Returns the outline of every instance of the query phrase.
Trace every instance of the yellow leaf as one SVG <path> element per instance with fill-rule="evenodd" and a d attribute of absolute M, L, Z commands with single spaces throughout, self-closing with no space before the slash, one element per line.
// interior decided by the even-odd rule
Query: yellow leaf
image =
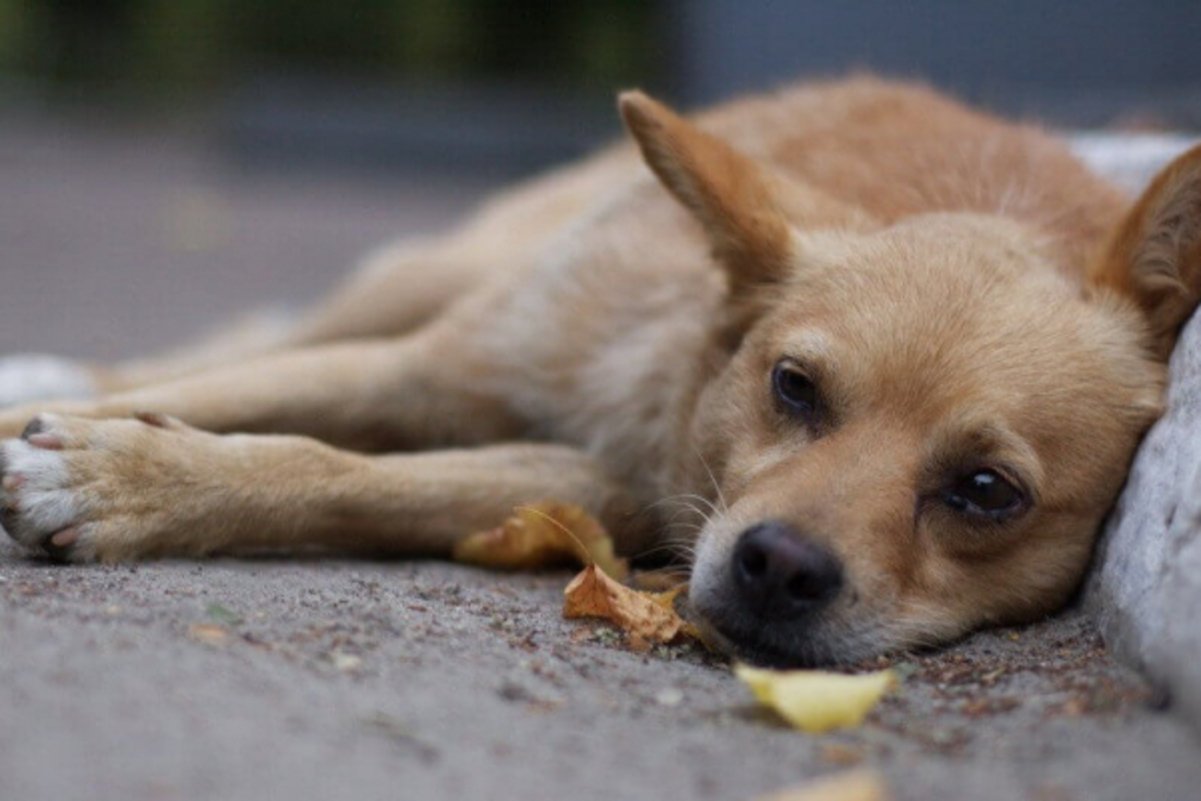
<path fill-rule="evenodd" d="M 612 540 L 602 525 L 579 506 L 556 502 L 541 502 L 516 508 L 513 515 L 497 528 L 472 534 L 457 543 L 453 550 L 453 558 L 457 561 L 495 569 L 536 569 L 574 564 L 596 565 L 610 575 L 622 580 L 628 573 L 628 563 L 616 557 Z"/>
<path fill-rule="evenodd" d="M 685 627 L 685 622 L 671 607 L 650 595 L 633 590 L 613 580 L 595 565 L 591 565 L 574 578 L 565 590 L 564 616 L 568 619 L 590 617 L 603 619 L 613 623 L 628 635 L 631 647 L 643 649 L 650 643 L 667 643 L 679 636 Z"/>
<path fill-rule="evenodd" d="M 857 770 L 817 780 L 799 787 L 787 789 L 766 796 L 762 796 L 756 801 L 887 801 L 889 794 L 885 785 L 879 776 L 873 772 L 864 770 Z"/>
<path fill-rule="evenodd" d="M 748 686 L 759 701 L 774 710 L 796 728 L 812 733 L 820 733 L 831 729 L 858 726 L 886 692 L 896 685 L 896 676 L 891 670 L 855 675 L 818 671 L 778 671 L 755 668 L 739 664 L 734 669 L 736 675 Z"/>
<path fill-rule="evenodd" d="M 229 630 L 223 626 L 215 624 L 203 623 L 191 625 L 188 630 L 188 636 L 194 640 L 211 645 L 219 645 L 224 643 L 229 637 Z"/>

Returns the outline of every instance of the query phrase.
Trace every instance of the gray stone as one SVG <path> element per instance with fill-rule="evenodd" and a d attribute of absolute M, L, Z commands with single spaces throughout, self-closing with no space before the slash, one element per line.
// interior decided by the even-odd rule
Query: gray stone
<path fill-rule="evenodd" d="M 1132 194 L 1141 190 L 1158 169 L 1197 141 L 1195 136 L 1165 133 L 1142 133 L 1136 134 L 1121 132 L 1091 131 L 1073 134 L 1069 140 L 1073 153 L 1093 169 Z"/>
<path fill-rule="evenodd" d="M 1201 472 L 1201 319 L 1195 317 L 1185 328 L 1172 357 L 1166 415 L 1149 431 L 1134 460 L 1127 484 L 1105 528 L 1085 596 L 1111 649 L 1137 666 L 1164 689 L 1196 726 L 1201 727 Z M 1093 134 L 1077 136 L 1072 145 L 1078 156 L 1128 190 L 1136 193 L 1163 164 L 1195 142 L 1192 137 Z"/>
<path fill-rule="evenodd" d="M 1171 377 L 1165 415 L 1151 429 L 1136 455 L 1126 486 L 1106 525 L 1087 597 L 1109 645 L 1122 657 L 1135 663 L 1166 690 L 1195 724 L 1201 727 L 1201 317 L 1196 317 L 1187 325 L 1171 359 Z"/>

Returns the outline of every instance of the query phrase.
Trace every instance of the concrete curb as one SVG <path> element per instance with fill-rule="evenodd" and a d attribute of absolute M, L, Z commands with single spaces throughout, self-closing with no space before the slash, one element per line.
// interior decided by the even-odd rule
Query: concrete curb
<path fill-rule="evenodd" d="M 1194 318 L 1187 326 L 1171 360 L 1171 378 L 1165 415 L 1149 432 L 1134 460 L 1127 485 L 1105 528 L 1086 598 L 1109 645 L 1120 657 L 1135 664 L 1167 691 L 1195 726 L 1201 728 L 1201 480 L 1201 318 Z"/>
<path fill-rule="evenodd" d="M 1118 656 L 1140 668 L 1169 695 L 1194 726 L 1201 730 L 1201 318 L 1195 317 L 1186 325 L 1170 362 L 1171 375 L 1165 414 L 1151 429 L 1135 456 L 1127 483 L 1105 527 L 1085 596 L 1106 640 Z M 1133 192 L 1145 184 L 1157 169 L 1196 140 L 1185 136 L 1133 136 L 1090 134 L 1072 140 L 1077 154 L 1094 168 Z"/>

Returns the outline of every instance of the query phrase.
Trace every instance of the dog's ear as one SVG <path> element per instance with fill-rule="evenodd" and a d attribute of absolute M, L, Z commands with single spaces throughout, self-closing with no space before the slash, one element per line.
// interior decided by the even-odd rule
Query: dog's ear
<path fill-rule="evenodd" d="M 1091 276 L 1093 283 L 1113 290 L 1134 300 L 1144 313 L 1156 355 L 1166 360 L 1170 354 L 1179 330 L 1201 300 L 1201 145 L 1180 156 L 1159 173 L 1116 229 L 1098 261 L 1094 264 Z"/>
<path fill-rule="evenodd" d="M 770 182 L 759 166 L 723 141 L 695 127 L 662 104 L 638 91 L 628 91 L 619 95 L 619 107 L 625 124 L 639 145 L 645 161 L 670 192 L 700 220 L 711 241 L 716 257 L 727 271 L 733 293 L 782 280 L 790 265 L 794 244 L 792 232 Z"/>

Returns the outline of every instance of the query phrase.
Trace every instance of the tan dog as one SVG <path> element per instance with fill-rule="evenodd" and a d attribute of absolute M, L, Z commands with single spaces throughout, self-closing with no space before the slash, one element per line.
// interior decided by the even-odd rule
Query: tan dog
<path fill-rule="evenodd" d="M 380 255 L 333 299 L 282 339 L 243 343 L 240 358 L 220 348 L 95 373 L 109 392 L 94 400 L 33 405 L 2 413 L 5 528 L 17 541 L 67 560 L 117 560 L 279 548 L 444 556 L 465 533 L 497 524 L 514 505 L 542 498 L 575 502 L 597 514 L 635 556 L 669 543 L 696 550 L 691 595 L 696 614 L 717 638 L 749 658 L 781 662 L 852 660 L 887 649 L 946 640 L 981 624 L 1029 620 L 1057 608 L 1080 582 L 1100 522 L 1116 496 L 1139 438 L 1160 412 L 1166 356 L 1201 293 L 1201 148 L 1174 162 L 1133 207 L 1044 134 L 975 113 L 920 87 L 857 78 L 734 103 L 687 121 L 638 92 L 621 96 L 621 113 L 661 187 L 626 146 L 502 195 L 450 237 Z"/>

